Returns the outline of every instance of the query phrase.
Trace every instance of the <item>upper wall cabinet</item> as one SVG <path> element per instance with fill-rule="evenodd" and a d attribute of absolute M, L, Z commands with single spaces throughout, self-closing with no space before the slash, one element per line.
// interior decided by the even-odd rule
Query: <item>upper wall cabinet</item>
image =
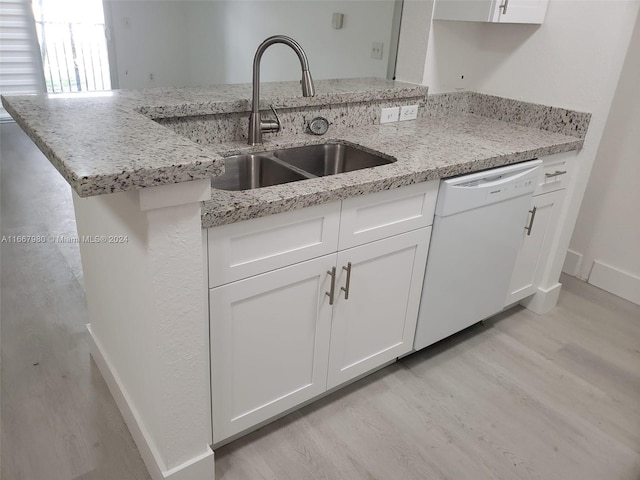
<path fill-rule="evenodd" d="M 498 23 L 511 23 L 542 24 L 545 16 L 548 0 L 436 0 L 433 18 L 435 20 L 451 20 Z"/>

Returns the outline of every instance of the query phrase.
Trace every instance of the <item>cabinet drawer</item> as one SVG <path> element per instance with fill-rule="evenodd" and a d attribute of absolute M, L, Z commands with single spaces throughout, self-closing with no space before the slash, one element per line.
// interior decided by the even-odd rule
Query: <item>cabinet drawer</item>
<path fill-rule="evenodd" d="M 568 185 L 574 160 L 577 154 L 575 151 L 556 154 L 542 158 L 543 162 L 543 171 L 538 185 L 534 193 L 536 195 L 566 188 Z"/>
<path fill-rule="evenodd" d="M 330 253 L 337 251 L 338 229 L 340 220 L 340 201 L 331 203 L 212 228 L 208 230 L 208 248 L 209 284 L 210 288 Z"/>
<path fill-rule="evenodd" d="M 439 183 L 440 182 L 436 180 L 344 200 L 342 203 L 339 248 L 341 250 L 431 225 L 433 221 Z"/>

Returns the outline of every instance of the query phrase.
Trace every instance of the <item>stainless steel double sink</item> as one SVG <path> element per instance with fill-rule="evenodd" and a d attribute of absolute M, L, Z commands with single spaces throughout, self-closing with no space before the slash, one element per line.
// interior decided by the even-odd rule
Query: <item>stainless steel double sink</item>
<path fill-rule="evenodd" d="M 213 177 L 211 183 L 213 188 L 237 191 L 253 189 L 342 173 L 379 166 L 396 162 L 394 158 L 366 151 L 353 145 L 341 143 L 326 143 L 324 144 L 302 146 L 252 154 L 238 155 L 225 158 L 225 172 L 222 176 Z"/>

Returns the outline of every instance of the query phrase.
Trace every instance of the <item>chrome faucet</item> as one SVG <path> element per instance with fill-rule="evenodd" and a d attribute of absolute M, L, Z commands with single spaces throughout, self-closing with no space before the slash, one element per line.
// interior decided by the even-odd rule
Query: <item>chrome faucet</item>
<path fill-rule="evenodd" d="M 271 108 L 277 120 L 272 120 L 262 121 L 259 107 L 260 60 L 263 54 L 268 47 L 276 43 L 282 43 L 292 48 L 299 58 L 302 70 L 302 94 L 306 97 L 311 97 L 315 95 L 315 91 L 309 68 L 307 56 L 298 42 L 289 37 L 281 35 L 276 35 L 268 38 L 260 44 L 255 54 L 253 65 L 253 87 L 252 110 L 249 123 L 248 140 L 248 145 L 254 145 L 262 143 L 262 132 L 277 132 L 281 130 L 281 123 L 273 104 Z"/>

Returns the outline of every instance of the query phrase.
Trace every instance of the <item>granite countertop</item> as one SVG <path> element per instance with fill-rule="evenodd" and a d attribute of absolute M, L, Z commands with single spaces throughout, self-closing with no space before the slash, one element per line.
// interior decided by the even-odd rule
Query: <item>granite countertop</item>
<path fill-rule="evenodd" d="M 332 127 L 324 137 L 302 133 L 264 135 L 265 145 L 251 147 L 240 141 L 201 145 L 152 120 L 201 115 L 236 114 L 250 110 L 251 85 L 224 85 L 207 88 L 175 88 L 105 92 L 91 95 L 46 95 L 3 97 L 3 105 L 81 197 L 90 196 L 207 178 L 221 174 L 224 169 L 224 157 L 234 154 L 333 141 L 352 143 L 396 158 L 397 162 L 379 167 L 247 191 L 235 192 L 212 189 L 212 199 L 203 204 L 202 226 L 206 228 L 438 178 L 446 177 L 581 148 L 589 115 L 555 108 L 553 113 L 561 115 L 572 129 L 576 118 L 582 135 L 566 128 L 541 130 L 540 123 L 515 121 L 513 115 L 533 117 L 526 112 L 537 112 L 532 119 L 549 118 L 547 107 L 529 104 L 533 109 L 522 109 L 523 102 L 480 96 L 475 99 L 476 110 L 451 108 L 451 99 L 445 96 L 439 105 L 423 107 L 417 120 L 389 124 L 352 127 Z M 292 108 L 351 102 L 364 104 L 371 100 L 425 97 L 427 87 L 379 79 L 353 79 L 316 81 L 317 97 L 301 98 L 298 81 L 262 85 L 262 109 L 274 101 L 279 106 Z"/>
<path fill-rule="evenodd" d="M 201 146 L 155 122 L 151 119 L 246 112 L 251 110 L 252 85 L 247 84 L 201 87 L 160 88 L 87 93 L 30 95 L 2 97 L 3 106 L 69 183 L 79 196 L 84 197 L 206 178 L 222 174 L 225 160 L 213 149 Z M 261 83 L 261 109 L 268 109 L 271 103 L 275 103 L 281 108 L 289 108 L 350 102 L 365 102 L 372 99 L 425 96 L 427 87 L 375 78 L 322 80 L 316 82 L 316 97 L 301 97 L 299 82 Z"/>
<path fill-rule="evenodd" d="M 346 142 L 366 147 L 397 159 L 395 163 L 372 168 L 252 190 L 242 191 L 212 190 L 212 201 L 205 202 L 202 219 L 203 228 L 220 225 L 342 199 L 361 194 L 371 193 L 429 180 L 453 176 L 581 148 L 584 139 L 529 127 L 516 125 L 470 113 L 443 113 L 412 121 L 407 121 L 390 124 L 331 130 L 323 137 L 301 134 L 269 139 L 261 147 L 252 147 L 239 143 L 222 144 L 216 147 L 225 156 L 240 153 L 271 150 L 276 148 L 330 142 Z"/>

